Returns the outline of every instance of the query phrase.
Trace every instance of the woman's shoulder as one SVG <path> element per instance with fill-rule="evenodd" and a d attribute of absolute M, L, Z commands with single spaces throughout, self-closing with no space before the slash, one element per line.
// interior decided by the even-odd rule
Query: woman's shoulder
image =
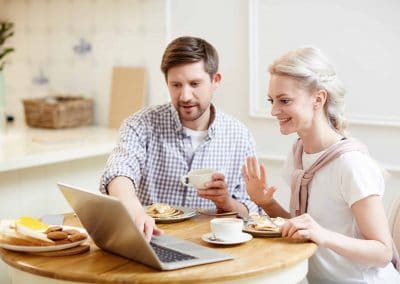
<path fill-rule="evenodd" d="M 342 154 L 336 161 L 336 166 L 343 180 L 344 179 L 354 180 L 356 179 L 373 181 L 372 180 L 383 182 L 385 170 L 377 161 L 372 158 L 369 154 L 358 151 L 352 151 Z"/>
<path fill-rule="evenodd" d="M 359 151 L 349 151 L 340 155 L 338 159 L 337 160 L 341 165 L 342 166 L 348 168 L 367 168 L 365 167 L 379 169 L 377 161 L 376 161 L 367 153 L 366 153 Z"/>

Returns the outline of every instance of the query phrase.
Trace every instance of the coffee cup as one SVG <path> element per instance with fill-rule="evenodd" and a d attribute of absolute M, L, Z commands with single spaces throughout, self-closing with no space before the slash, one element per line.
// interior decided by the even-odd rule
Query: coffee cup
<path fill-rule="evenodd" d="M 214 236 L 217 240 L 225 241 L 227 242 L 236 241 L 240 239 L 243 227 L 243 221 L 242 219 L 232 218 L 215 218 L 210 221 L 210 227 L 212 232 Z"/>
<path fill-rule="evenodd" d="M 199 188 L 205 188 L 204 184 L 208 182 L 212 181 L 212 175 L 217 172 L 216 171 L 212 169 L 206 168 L 202 169 L 197 169 L 190 171 L 189 171 L 187 175 L 182 176 L 181 181 L 183 185 L 188 186 L 192 186 L 198 189 Z"/>

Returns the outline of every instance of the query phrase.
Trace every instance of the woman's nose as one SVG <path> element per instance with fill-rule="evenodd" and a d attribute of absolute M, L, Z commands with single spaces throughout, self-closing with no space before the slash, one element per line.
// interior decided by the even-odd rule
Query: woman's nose
<path fill-rule="evenodd" d="M 278 115 L 280 113 L 280 109 L 275 105 L 277 104 L 272 104 L 271 109 L 271 115 L 274 116 Z"/>

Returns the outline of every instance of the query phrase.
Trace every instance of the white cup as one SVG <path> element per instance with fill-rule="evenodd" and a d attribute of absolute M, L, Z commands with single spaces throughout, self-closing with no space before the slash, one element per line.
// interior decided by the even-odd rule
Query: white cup
<path fill-rule="evenodd" d="M 186 186 L 190 185 L 198 189 L 199 188 L 203 188 L 205 183 L 212 181 L 212 175 L 217 172 L 216 171 L 212 169 L 205 168 L 203 169 L 198 169 L 188 172 L 188 174 L 181 177 L 181 182 Z"/>
<path fill-rule="evenodd" d="M 216 239 L 229 242 L 231 241 L 235 241 L 239 239 L 241 235 L 243 227 L 243 221 L 242 219 L 232 218 L 215 218 L 210 221 L 210 228 Z"/>

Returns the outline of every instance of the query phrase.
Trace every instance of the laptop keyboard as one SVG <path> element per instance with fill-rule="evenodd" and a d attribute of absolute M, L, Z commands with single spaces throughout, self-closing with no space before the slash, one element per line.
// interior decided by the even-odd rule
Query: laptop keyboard
<path fill-rule="evenodd" d="M 186 260 L 195 259 L 196 257 L 179 252 L 153 243 L 149 243 L 154 250 L 156 254 L 159 258 L 161 262 L 169 263 L 170 262 L 182 261 Z"/>

